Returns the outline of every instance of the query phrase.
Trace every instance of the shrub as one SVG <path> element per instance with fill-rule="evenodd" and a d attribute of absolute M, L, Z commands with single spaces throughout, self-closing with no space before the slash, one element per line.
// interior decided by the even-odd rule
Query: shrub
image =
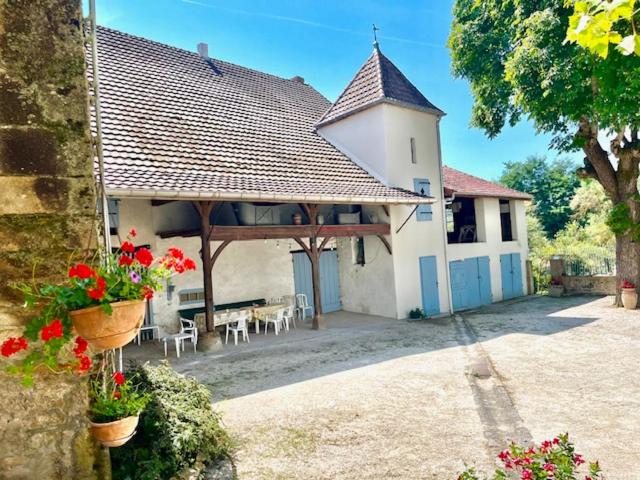
<path fill-rule="evenodd" d="M 498 458 L 502 466 L 496 470 L 491 480 L 545 480 L 549 479 L 562 480 L 574 480 L 578 478 L 589 480 L 597 480 L 602 479 L 601 472 L 598 462 L 592 462 L 586 468 L 582 468 L 586 462 L 583 457 L 575 452 L 574 446 L 569 440 L 568 434 L 562 434 L 551 440 L 547 440 L 538 445 L 526 447 L 512 443 L 509 447 L 498 454 Z M 456 479 L 461 480 L 480 480 L 480 476 L 476 473 L 475 469 L 471 468 L 460 474 Z"/>
<path fill-rule="evenodd" d="M 152 399 L 141 416 L 138 432 L 131 441 L 122 447 L 111 450 L 113 476 L 114 480 L 120 479 L 143 480 L 168 479 L 199 462 L 211 463 L 224 457 L 229 457 L 232 445 L 230 438 L 220 424 L 219 416 L 211 409 L 211 395 L 208 389 L 195 380 L 177 373 L 164 361 L 159 367 L 135 365 L 129 375 L 138 375 L 142 391 L 149 393 Z"/>

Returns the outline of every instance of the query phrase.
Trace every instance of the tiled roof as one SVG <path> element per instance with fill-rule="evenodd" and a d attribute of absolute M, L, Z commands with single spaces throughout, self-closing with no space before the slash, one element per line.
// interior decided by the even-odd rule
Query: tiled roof
<path fill-rule="evenodd" d="M 373 52 L 332 106 L 327 110 L 318 123 L 318 127 L 328 124 L 381 102 L 388 102 L 425 110 L 440 115 L 445 114 L 432 104 L 376 46 Z"/>
<path fill-rule="evenodd" d="M 100 83 L 102 134 L 107 192 L 114 196 L 138 196 L 152 198 L 180 196 L 191 199 L 207 197 L 212 198 L 287 201 L 350 201 L 360 203 L 424 203 L 434 201 L 406 190 L 385 186 L 335 148 L 315 132 L 314 124 L 330 104 L 319 92 L 300 81 L 284 79 L 214 59 L 205 59 L 197 54 L 99 26 L 97 36 Z"/>
<path fill-rule="evenodd" d="M 478 197 L 493 197 L 528 200 L 532 198 L 529 194 L 517 191 L 509 188 L 462 172 L 454 169 L 447 166 L 443 166 L 443 179 L 445 195 L 450 196 L 454 193 L 459 196 Z"/>

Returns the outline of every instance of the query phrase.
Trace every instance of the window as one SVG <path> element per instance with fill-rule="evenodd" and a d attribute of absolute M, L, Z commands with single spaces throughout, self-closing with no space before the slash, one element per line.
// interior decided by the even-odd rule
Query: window
<path fill-rule="evenodd" d="M 411 161 L 412 164 L 417 164 L 417 158 L 416 149 L 415 138 L 411 136 L 410 141 Z"/>
<path fill-rule="evenodd" d="M 199 303 L 204 302 L 204 289 L 194 289 L 192 290 L 181 290 L 179 293 L 179 301 L 180 305 L 186 304 Z"/>
<path fill-rule="evenodd" d="M 500 199 L 499 201 L 502 241 L 513 241 L 515 238 L 513 231 L 513 226 L 511 216 L 511 201 L 504 199 Z"/>
<path fill-rule="evenodd" d="M 475 208 L 475 200 L 472 198 L 455 198 L 450 205 L 446 205 L 447 227 L 447 236 L 449 244 L 462 243 L 474 243 L 478 241 L 478 237 Z"/>
<path fill-rule="evenodd" d="M 365 259 L 365 254 L 364 237 L 351 237 L 352 262 L 355 266 L 356 265 L 364 266 L 366 262 Z"/>
<path fill-rule="evenodd" d="M 432 209 L 431 205 L 427 204 L 422 204 L 417 207 L 416 212 L 416 217 L 418 221 L 432 221 Z M 430 194 L 430 183 L 428 179 L 414 179 L 414 191 L 419 194 L 429 196 Z"/>

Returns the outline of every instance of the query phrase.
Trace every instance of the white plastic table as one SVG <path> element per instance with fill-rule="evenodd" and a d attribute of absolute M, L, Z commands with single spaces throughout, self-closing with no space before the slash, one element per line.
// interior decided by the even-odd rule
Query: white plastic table
<path fill-rule="evenodd" d="M 191 339 L 193 338 L 193 335 L 189 333 L 177 333 L 179 334 L 170 335 L 162 338 L 164 345 L 164 351 L 165 357 L 167 357 L 168 351 L 167 345 L 169 341 L 173 340 L 175 342 L 176 354 L 177 358 L 180 358 L 180 352 L 181 348 L 184 349 L 184 340 Z M 194 353 L 196 350 L 196 345 L 194 342 Z"/>

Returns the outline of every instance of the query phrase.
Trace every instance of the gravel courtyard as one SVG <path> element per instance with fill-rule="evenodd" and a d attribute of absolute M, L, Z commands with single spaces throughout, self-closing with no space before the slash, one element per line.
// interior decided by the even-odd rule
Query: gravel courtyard
<path fill-rule="evenodd" d="M 456 317 L 410 323 L 342 312 L 328 315 L 329 329 L 318 333 L 302 328 L 285 335 L 252 335 L 252 344 L 225 347 L 223 353 L 187 353 L 180 359 L 170 359 L 175 368 L 209 385 L 227 428 L 238 441 L 237 468 L 239 479 L 452 479 L 468 463 L 488 472 L 492 470 L 494 454 L 511 439 L 540 441 L 568 430 L 579 449 L 588 459 L 599 459 L 608 480 L 639 479 L 640 423 L 640 335 L 636 326 L 640 321 L 640 313 L 611 308 L 612 298 L 573 297 L 560 299 L 537 297 L 492 306 Z M 156 345 L 142 349 L 147 357 L 156 357 L 162 348 Z"/>

